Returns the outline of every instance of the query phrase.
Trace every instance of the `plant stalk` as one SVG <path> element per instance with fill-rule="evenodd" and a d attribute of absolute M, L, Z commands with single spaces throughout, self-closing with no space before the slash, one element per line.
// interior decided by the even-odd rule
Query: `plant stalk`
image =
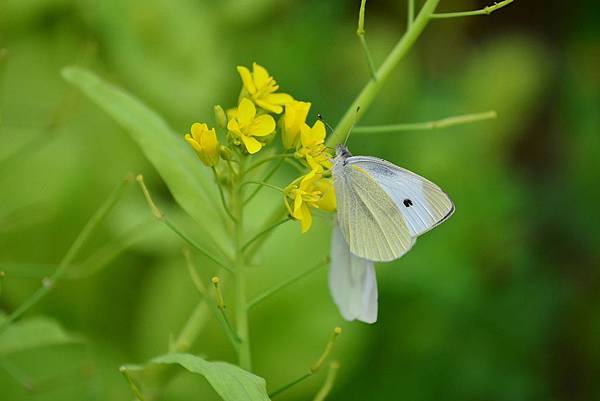
<path fill-rule="evenodd" d="M 234 278 L 235 282 L 235 315 L 237 335 L 240 341 L 238 352 L 239 367 L 250 372 L 252 368 L 251 359 L 251 353 L 248 332 L 248 318 L 245 273 L 245 265 L 243 251 L 243 213 L 244 203 L 242 183 L 244 179 L 245 169 L 244 171 L 246 157 L 242 156 L 240 160 L 239 171 L 236 184 L 232 192 L 233 196 L 232 202 L 233 212 L 237 222 L 234 226 L 233 235 L 235 254 L 234 262 L 235 270 Z"/>
<path fill-rule="evenodd" d="M 407 31 L 399 41 L 383 63 L 376 72 L 376 77 L 368 82 L 348 109 L 327 141 L 327 145 L 332 147 L 343 142 L 348 132 L 356 121 L 358 121 L 367 110 L 389 77 L 400 61 L 410 49 L 425 28 L 436 8 L 440 0 L 427 0 L 415 20 Z"/>

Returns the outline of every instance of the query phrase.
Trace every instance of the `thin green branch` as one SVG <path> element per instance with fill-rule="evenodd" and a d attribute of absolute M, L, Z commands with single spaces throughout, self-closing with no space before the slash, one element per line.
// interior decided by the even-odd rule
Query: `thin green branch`
<path fill-rule="evenodd" d="M 207 302 L 200 300 L 195 307 L 192 313 L 185 323 L 183 327 L 170 348 L 170 352 L 183 352 L 187 351 L 203 329 L 207 322 L 208 308 Z"/>
<path fill-rule="evenodd" d="M 218 276 L 214 276 L 211 280 L 215 290 L 215 295 L 216 305 L 219 312 L 222 320 L 225 324 L 226 331 L 233 343 L 235 348 L 239 353 L 239 346 L 241 342 L 240 338 L 235 332 L 231 324 L 225 311 L 226 307 L 219 283 L 221 282 Z"/>
<path fill-rule="evenodd" d="M 152 213 L 158 220 L 162 222 L 183 240 L 199 252 L 214 262 L 221 267 L 231 273 L 232 269 L 225 264 L 225 263 L 214 256 L 207 250 L 198 244 L 188 236 L 179 230 L 164 214 L 156 205 L 153 200 L 146 186 L 142 175 L 138 175 L 136 179 L 141 188 L 147 203 Z"/>
<path fill-rule="evenodd" d="M 0 271 L 0 294 L 1 296 L 2 288 L 2 282 L 5 276 L 6 275 L 4 271 Z"/>
<path fill-rule="evenodd" d="M 246 286 L 245 263 L 244 255 L 242 250 L 244 227 L 244 196 L 243 185 L 247 171 L 245 169 L 247 159 L 244 155 L 240 155 L 239 172 L 236 179 L 232 193 L 232 202 L 234 213 L 237 218 L 238 223 L 234 225 L 234 229 L 231 237 L 235 251 L 234 264 L 235 268 L 234 279 L 234 292 L 236 333 L 240 341 L 240 345 L 238 353 L 238 363 L 241 368 L 251 372 L 252 368 L 251 346 L 250 345 L 248 315 L 246 305 Z"/>
<path fill-rule="evenodd" d="M 289 213 L 286 208 L 282 206 L 283 207 L 279 207 L 273 211 L 269 217 L 266 220 L 261 231 L 266 231 L 266 234 L 262 236 L 257 240 L 247 249 L 245 254 L 246 260 L 251 261 L 255 253 L 259 250 L 262 245 L 270 236 L 274 231 L 272 230 L 267 230 L 268 228 L 281 221 L 281 219 L 289 215 Z"/>
<path fill-rule="evenodd" d="M 248 309 L 250 309 L 271 296 L 285 288 L 293 284 L 306 276 L 319 269 L 323 266 L 329 264 L 329 257 L 326 257 L 321 261 L 314 266 L 288 279 L 283 282 L 276 285 L 260 294 L 248 303 Z"/>
<path fill-rule="evenodd" d="M 7 317 L 0 325 L 0 334 L 14 321 L 35 305 L 51 291 L 60 279 L 62 279 L 75 257 L 94 231 L 118 202 L 127 184 L 132 180 L 128 177 L 119 184 L 86 224 L 73 243 L 59 264 L 58 268 L 49 276 L 42 280 L 42 284 L 34 294 Z"/>
<path fill-rule="evenodd" d="M 358 37 L 369 66 L 370 72 L 373 80 L 377 80 L 377 72 L 369 49 L 366 41 L 364 25 L 365 15 L 366 0 L 362 0 L 360 5 L 359 14 L 358 25 L 356 33 Z"/>
<path fill-rule="evenodd" d="M 289 383 L 281 387 L 269 394 L 269 398 L 274 398 L 285 391 L 294 386 L 302 382 L 313 375 L 313 373 L 309 372 L 308 372 Z"/>
<path fill-rule="evenodd" d="M 442 119 L 433 121 L 414 123 L 410 123 L 386 125 L 367 126 L 355 127 L 353 130 L 354 133 L 386 133 L 402 131 L 419 130 L 426 130 L 444 128 L 452 126 L 470 123 L 497 118 L 497 113 L 494 111 L 490 111 L 486 112 L 469 114 L 449 117 Z"/>
<path fill-rule="evenodd" d="M 513 2 L 515 0 L 504 0 L 482 9 L 471 11 L 462 12 L 440 13 L 435 13 L 431 15 L 431 19 L 440 19 L 462 17 L 484 15 L 488 15 L 497 10 Z"/>
<path fill-rule="evenodd" d="M 415 0 L 408 0 L 407 19 L 407 29 L 410 29 L 413 23 L 415 16 Z"/>
<path fill-rule="evenodd" d="M 184 254 L 188 271 L 192 279 L 194 285 L 202 297 L 201 303 L 205 304 L 213 315 L 217 320 L 223 329 L 228 339 L 231 343 L 236 352 L 239 351 L 240 340 L 223 311 L 223 309 L 219 308 L 208 295 L 206 288 L 203 282 L 199 277 L 191 256 L 190 251 L 184 248 Z"/>
<path fill-rule="evenodd" d="M 300 172 L 301 173 L 305 173 L 305 168 L 297 163 L 295 160 L 285 159 L 284 159 L 286 163 L 290 165 Z"/>
<path fill-rule="evenodd" d="M 102 246 L 81 263 L 75 264 L 71 264 L 63 277 L 63 280 L 74 280 L 89 277 L 96 273 L 106 266 L 126 249 L 137 243 L 147 236 L 150 230 L 156 227 L 154 219 L 149 221 L 142 223 L 121 235 L 116 239 Z M 48 275 L 58 267 L 58 264 L 28 263 L 0 263 L 0 269 L 12 277 L 19 278 L 42 278 Z"/>
<path fill-rule="evenodd" d="M 263 177 L 262 182 L 268 182 L 268 181 L 275 173 L 283 163 L 286 159 L 284 158 L 280 158 L 280 159 L 267 174 Z M 261 186 L 257 186 L 253 192 L 245 199 L 244 204 L 245 205 L 249 203 L 260 191 L 263 187 Z"/>
<path fill-rule="evenodd" d="M 323 385 L 316 395 L 313 401 L 324 401 L 332 390 L 340 364 L 336 361 L 332 361 L 329 366 L 328 373 L 325 381 Z"/>
<path fill-rule="evenodd" d="M 241 251 L 243 252 L 253 243 L 259 239 L 259 238 L 268 233 L 272 230 L 285 223 L 291 220 L 293 220 L 289 217 L 288 217 L 272 225 L 261 231 L 249 240 L 241 247 Z"/>
<path fill-rule="evenodd" d="M 226 200 L 221 183 L 219 181 L 217 173 L 215 168 L 214 165 L 211 169 L 213 173 L 214 179 L 219 191 L 220 197 L 222 204 L 224 210 L 229 217 L 235 222 L 237 221 L 231 212 L 226 201 Z"/>
<path fill-rule="evenodd" d="M 258 185 L 270 188 L 276 190 L 280 192 L 283 192 L 283 189 L 265 182 L 257 181 L 245 181 L 239 186 L 243 187 L 243 186 L 251 184 Z"/>
<path fill-rule="evenodd" d="M 293 158 L 295 154 L 291 153 L 285 153 L 281 154 L 277 154 L 270 156 L 264 158 L 256 162 L 245 171 L 246 174 L 250 173 L 253 170 L 265 163 L 269 162 L 273 160 L 281 159 L 285 160 L 287 158 Z"/>
<path fill-rule="evenodd" d="M 428 23 L 440 0 L 427 0 L 412 24 L 387 57 L 376 73 L 377 80 L 370 80 L 364 87 L 349 107 L 337 126 L 334 132 L 327 140 L 327 145 L 332 147 L 343 142 L 353 123 L 361 117 L 367 110 L 387 80 L 398 64 L 409 51 Z"/>
<path fill-rule="evenodd" d="M 280 394 L 310 377 L 320 370 L 321 367 L 330 355 L 332 351 L 337 338 L 341 334 L 342 330 L 340 327 L 336 327 L 333 332 L 323 352 L 320 356 L 316 363 L 311 367 L 307 373 L 305 373 L 296 379 L 285 385 L 281 387 L 269 394 L 269 398 L 273 398 Z"/>
<path fill-rule="evenodd" d="M 119 368 L 119 370 L 122 374 L 128 383 L 130 387 L 130 388 L 136 397 L 138 401 L 145 401 L 145 399 L 142 393 L 139 388 L 136 384 L 133 379 L 130 375 L 125 366 L 123 366 Z"/>
<path fill-rule="evenodd" d="M 26 373 L 22 371 L 19 367 L 15 365 L 7 359 L 1 356 L 0 357 L 0 369 L 4 370 L 10 377 L 27 391 L 31 391 L 33 388 L 33 382 L 30 376 Z"/>

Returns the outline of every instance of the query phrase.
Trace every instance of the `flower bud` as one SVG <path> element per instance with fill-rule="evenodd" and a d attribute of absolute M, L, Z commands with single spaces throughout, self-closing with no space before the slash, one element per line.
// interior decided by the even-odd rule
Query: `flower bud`
<path fill-rule="evenodd" d="M 213 167 L 218 163 L 220 155 L 219 149 L 219 145 L 214 128 L 209 129 L 207 125 L 203 123 L 194 123 L 191 128 L 191 133 L 185 135 L 185 139 L 194 149 L 202 162 L 209 167 Z"/>
<path fill-rule="evenodd" d="M 225 112 L 223 108 L 219 105 L 215 105 L 214 108 L 215 121 L 216 121 L 218 126 L 221 128 L 226 128 L 227 126 L 227 117 Z"/>
<path fill-rule="evenodd" d="M 229 147 L 222 145 L 220 145 L 219 149 L 219 153 L 222 159 L 227 160 L 233 160 L 234 155 L 232 151 Z"/>

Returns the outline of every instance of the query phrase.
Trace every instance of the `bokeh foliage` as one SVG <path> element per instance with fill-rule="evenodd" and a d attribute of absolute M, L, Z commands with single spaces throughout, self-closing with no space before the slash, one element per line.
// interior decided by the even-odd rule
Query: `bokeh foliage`
<path fill-rule="evenodd" d="M 412 252 L 393 264 L 379 266 L 381 320 L 374 326 L 343 323 L 328 294 L 324 269 L 254 309 L 250 326 L 257 373 L 275 387 L 305 370 L 319 353 L 330 328 L 341 323 L 345 330 L 335 354 L 342 364 L 331 399 L 589 400 L 599 397 L 600 280 L 598 160 L 600 80 L 598 6 L 591 2 L 530 1 L 520 1 L 490 16 L 432 22 L 365 117 L 364 124 L 423 121 L 464 113 L 497 109 L 498 120 L 442 130 L 355 136 L 349 140 L 353 152 L 380 156 L 432 179 L 450 193 L 458 210 L 449 222 L 420 239 Z M 268 67 L 287 91 L 313 103 L 311 118 L 318 112 L 334 124 L 369 74 L 354 32 L 358 2 L 342 1 L 239 0 L 211 1 L 112 0 L 97 2 L 58 0 L 3 0 L 0 4 L 0 47 L 9 51 L 0 64 L 0 270 L 4 270 L 0 308 L 10 312 L 24 300 L 53 268 L 97 206 L 128 172 L 143 172 L 162 206 L 180 224 L 198 236 L 211 227 L 197 228 L 177 207 L 155 171 L 120 127 L 63 81 L 59 72 L 65 65 L 82 64 L 128 90 L 163 115 L 182 140 L 192 121 L 211 120 L 213 103 L 234 104 L 239 86 L 235 65 L 256 61 Z M 116 368 L 125 362 L 142 362 L 167 350 L 170 336 L 177 332 L 196 303 L 197 295 L 185 269 L 179 240 L 152 220 L 140 192 L 133 187 L 83 254 L 135 243 L 93 275 L 72 276 L 25 317 L 47 316 L 59 322 L 63 336 L 77 339 L 1 355 L 30 383 L 30 390 L 0 370 L 0 400 L 36 400 L 129 399 L 130 391 Z M 302 237 L 295 225 L 281 227 L 260 256 L 261 267 L 253 270 L 251 290 L 257 292 L 319 261 L 329 248 L 329 220 L 317 219 L 315 228 Z M 402 0 L 368 3 L 367 36 L 376 61 L 380 61 L 404 30 L 405 4 Z M 169 385 L 164 400 L 217 399 L 210 387 L 195 375 L 181 374 Z M 232 360 L 233 355 L 217 324 L 210 321 L 197 348 L 212 359 Z M 249 213 L 252 225 L 261 222 L 275 195 L 263 190 Z M 291 400 L 309 399 L 323 379 L 319 376 L 281 397 Z M 478 8 L 487 4 L 476 1 L 441 1 L 442 11 Z M 198 256 L 208 278 L 216 267 Z M 277 181 L 287 183 L 295 172 L 283 170 Z"/>

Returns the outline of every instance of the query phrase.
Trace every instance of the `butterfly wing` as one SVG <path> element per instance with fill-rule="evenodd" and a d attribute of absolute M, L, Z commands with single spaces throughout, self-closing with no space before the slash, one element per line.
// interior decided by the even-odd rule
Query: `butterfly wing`
<path fill-rule="evenodd" d="M 374 262 L 360 258 L 352 254 L 337 224 L 334 225 L 331 248 L 331 265 L 329 273 L 329 285 L 333 298 L 343 317 L 347 320 L 358 320 L 368 323 L 374 323 L 377 319 L 378 299 L 377 285 L 374 266 Z"/>
<path fill-rule="evenodd" d="M 441 223 L 451 216 L 454 211 L 454 205 L 447 195 L 437 185 L 418 175 L 384 160 L 372 157 L 356 156 L 347 159 L 347 165 L 358 167 L 374 179 L 392 200 L 401 213 L 412 237 L 418 236 L 428 231 Z"/>
<path fill-rule="evenodd" d="M 334 185 L 337 203 L 337 215 L 340 230 L 348 245 L 350 252 L 359 257 L 373 261 L 389 261 L 399 258 L 411 248 L 415 240 L 411 234 L 403 216 L 391 197 L 386 192 L 380 184 L 365 170 L 358 165 L 336 161 L 333 169 Z"/>

